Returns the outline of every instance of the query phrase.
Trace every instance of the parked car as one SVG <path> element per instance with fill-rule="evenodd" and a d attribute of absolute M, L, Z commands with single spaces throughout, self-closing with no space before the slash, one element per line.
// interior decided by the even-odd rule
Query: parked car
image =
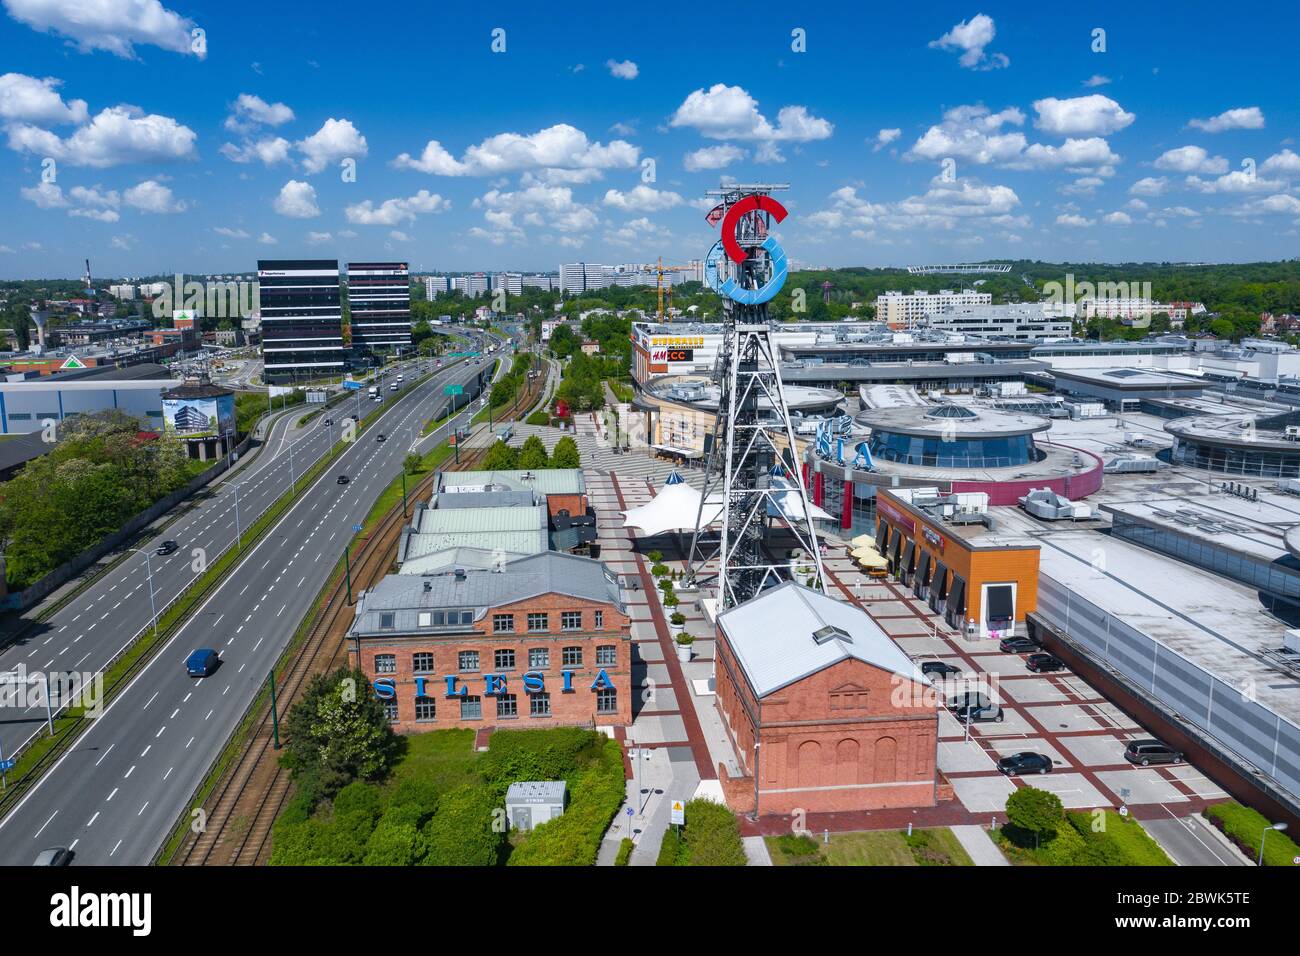
<path fill-rule="evenodd" d="M 999 650 L 1004 653 L 1018 654 L 1035 651 L 1039 649 L 1039 645 L 1028 638 L 1024 637 L 1012 637 L 1003 639 L 999 643 Z"/>
<path fill-rule="evenodd" d="M 1183 754 L 1166 744 L 1152 738 L 1131 740 L 1124 752 L 1125 759 L 1131 763 L 1147 766 L 1153 764 L 1182 763 Z"/>
<path fill-rule="evenodd" d="M 156 555 L 165 556 L 172 554 L 179 549 L 179 544 L 173 540 L 165 540 L 155 551 Z"/>
<path fill-rule="evenodd" d="M 1047 774 L 1052 768 L 1052 761 L 1048 756 L 1034 752 L 1021 752 L 999 759 L 997 766 L 999 771 L 1010 776 L 1031 773 Z"/>
<path fill-rule="evenodd" d="M 972 705 L 956 708 L 954 715 L 962 724 L 968 721 L 972 723 L 983 722 L 1002 722 L 1004 718 L 1004 712 L 1000 705 L 995 703 L 989 703 L 979 706 Z"/>
<path fill-rule="evenodd" d="M 981 692 L 973 690 L 966 690 L 953 695 L 947 702 L 947 707 L 954 712 L 961 711 L 969 707 L 982 708 L 991 706 L 993 703 L 987 695 Z"/>
<path fill-rule="evenodd" d="M 186 664 L 187 675 L 193 677 L 208 677 L 219 665 L 220 661 L 218 653 L 212 648 L 201 648 L 193 651 L 187 659 Z"/>
<path fill-rule="evenodd" d="M 1031 653 L 1026 660 L 1026 665 L 1029 670 L 1038 673 L 1044 673 L 1062 670 L 1064 666 L 1062 661 L 1050 654 L 1044 653 Z"/>
<path fill-rule="evenodd" d="M 57 867 L 66 866 L 71 863 L 74 853 L 66 847 L 53 847 L 41 851 L 34 860 L 32 866 L 46 866 Z"/>
<path fill-rule="evenodd" d="M 349 483 L 351 478 L 345 474 L 338 475 L 336 480 L 338 485 L 345 485 Z"/>
<path fill-rule="evenodd" d="M 932 660 L 921 663 L 920 668 L 923 675 L 930 676 L 936 676 L 941 679 L 954 674 L 962 674 L 961 668 L 943 661 Z"/>

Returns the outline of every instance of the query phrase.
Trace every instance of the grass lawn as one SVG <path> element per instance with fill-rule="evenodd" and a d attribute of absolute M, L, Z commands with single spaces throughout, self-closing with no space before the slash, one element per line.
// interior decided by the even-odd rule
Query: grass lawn
<path fill-rule="evenodd" d="M 905 831 L 867 831 L 830 834 L 830 843 L 823 843 L 820 837 L 771 836 L 764 838 L 775 866 L 821 865 L 842 866 L 970 866 L 974 863 L 948 828 L 915 829 L 910 841 Z"/>
<path fill-rule="evenodd" d="M 481 784 L 483 779 L 475 767 L 480 755 L 473 747 L 475 732 L 471 729 L 451 729 L 406 735 L 406 752 L 394 769 L 390 784 L 395 787 L 408 778 L 416 778 L 429 782 L 443 792 L 459 786 Z"/>
<path fill-rule="evenodd" d="M 1104 821 L 1089 811 L 1069 811 L 1055 838 L 1049 841 L 1035 841 L 1033 837 L 1012 827 L 995 829 L 989 834 L 1013 865 L 1126 866 L 1172 866 L 1172 861 L 1135 819 L 1122 816 L 1116 811 L 1107 809 L 1104 813 Z"/>

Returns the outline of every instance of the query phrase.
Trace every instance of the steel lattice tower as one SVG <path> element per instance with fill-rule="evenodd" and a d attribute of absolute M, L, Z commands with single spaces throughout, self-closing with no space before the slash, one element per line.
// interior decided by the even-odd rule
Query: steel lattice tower
<path fill-rule="evenodd" d="M 689 556 L 690 578 L 700 582 L 706 562 L 718 559 L 719 611 L 754 598 L 770 580 L 783 580 L 792 568 L 786 553 L 770 554 L 764 545 L 770 521 L 783 522 L 806 557 L 798 562 L 813 567 L 814 586 L 824 591 L 823 569 L 802 476 L 795 459 L 795 443 L 766 302 L 745 304 L 721 294 L 723 327 L 722 341 L 714 374 L 721 393 L 701 500 Z M 761 210 L 744 214 L 737 222 L 736 239 L 749 256 L 739 265 L 722 256 L 717 269 L 727 268 L 741 289 L 759 289 L 772 277 L 774 265 L 770 251 L 762 245 L 771 227 L 771 214 Z M 744 198 L 789 188 L 782 184 L 731 185 L 707 193 L 719 198 L 722 213 Z M 705 511 L 711 498 L 723 501 L 720 538 L 715 542 L 705 541 Z"/>

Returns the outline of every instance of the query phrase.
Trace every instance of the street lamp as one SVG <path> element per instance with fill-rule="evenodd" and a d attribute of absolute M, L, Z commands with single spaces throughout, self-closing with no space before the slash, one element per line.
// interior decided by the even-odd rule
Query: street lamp
<path fill-rule="evenodd" d="M 150 556 L 148 549 L 126 549 L 131 553 L 140 553 L 145 556 L 151 603 L 151 614 L 153 631 L 155 638 L 157 635 L 157 618 L 155 592 L 154 588 L 151 565 Z"/>
<path fill-rule="evenodd" d="M 1264 856 L 1264 845 L 1267 834 L 1270 830 L 1283 831 L 1288 828 L 1287 822 L 1274 823 L 1264 828 L 1261 837 L 1260 846 L 1257 861 L 1257 865 L 1262 867 Z"/>
<path fill-rule="evenodd" d="M 242 551 L 242 531 L 240 526 L 238 489 L 242 482 L 233 482 L 235 517 L 237 550 Z"/>

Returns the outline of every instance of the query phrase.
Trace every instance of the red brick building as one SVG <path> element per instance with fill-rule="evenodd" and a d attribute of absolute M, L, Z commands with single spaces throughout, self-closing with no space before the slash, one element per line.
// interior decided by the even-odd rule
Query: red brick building
<path fill-rule="evenodd" d="M 719 616 L 715 699 L 730 734 L 748 786 L 743 788 L 731 780 L 725 789 L 735 810 L 751 811 L 756 801 L 760 814 L 787 814 L 796 811 L 829 812 L 936 805 L 938 712 L 930 684 L 902 651 L 862 609 L 793 583 L 787 583 Z"/>
<path fill-rule="evenodd" d="M 546 551 L 505 563 L 500 570 L 458 569 L 434 575 L 390 575 L 359 596 L 350 635 L 352 662 L 364 670 L 399 732 L 486 726 L 623 725 L 630 723 L 632 698 L 630 623 L 613 575 L 597 560 Z"/>

